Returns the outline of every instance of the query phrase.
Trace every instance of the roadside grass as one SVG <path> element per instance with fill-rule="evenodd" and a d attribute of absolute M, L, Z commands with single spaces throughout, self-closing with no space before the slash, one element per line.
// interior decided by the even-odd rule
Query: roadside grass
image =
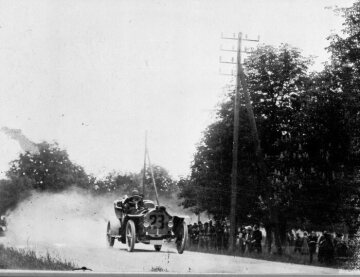
<path fill-rule="evenodd" d="M 35 270 L 71 270 L 76 267 L 72 262 L 64 261 L 58 258 L 51 257 L 49 253 L 44 256 L 40 256 L 36 255 L 35 251 L 31 250 L 18 249 L 10 247 L 6 247 L 0 244 L 0 269 L 12 269 Z"/>

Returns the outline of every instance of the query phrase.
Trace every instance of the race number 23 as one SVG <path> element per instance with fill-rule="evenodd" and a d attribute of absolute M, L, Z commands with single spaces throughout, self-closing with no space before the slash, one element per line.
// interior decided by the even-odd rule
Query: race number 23
<path fill-rule="evenodd" d="M 157 215 L 153 215 L 155 214 L 151 215 L 150 216 L 150 224 L 153 225 L 160 225 L 160 227 L 158 228 L 163 229 L 164 227 L 164 222 L 165 218 L 164 215 L 161 214 Z"/>

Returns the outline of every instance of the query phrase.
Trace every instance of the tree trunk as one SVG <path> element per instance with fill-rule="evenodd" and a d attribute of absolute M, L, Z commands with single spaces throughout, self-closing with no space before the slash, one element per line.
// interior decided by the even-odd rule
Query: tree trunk
<path fill-rule="evenodd" d="M 274 226 L 274 233 L 276 250 L 277 250 L 276 254 L 281 255 L 282 255 L 282 248 L 280 226 L 279 212 L 278 207 L 272 207 L 270 216 L 271 218 L 271 222 L 273 222 Z"/>
<path fill-rule="evenodd" d="M 263 227 L 265 227 L 266 235 L 266 246 L 268 250 L 269 255 L 271 253 L 272 241 L 272 229 L 273 229 L 271 225 L 272 224 L 267 224 Z"/>
<path fill-rule="evenodd" d="M 275 238 L 275 243 L 277 251 L 278 256 L 279 255 L 282 255 L 282 246 L 281 242 L 280 233 L 279 223 L 276 223 L 274 232 Z"/>
<path fill-rule="evenodd" d="M 279 221 L 280 231 L 281 244 L 284 245 L 286 244 L 287 234 L 286 235 L 287 231 L 287 221 L 283 218 L 284 217 L 280 215 L 279 217 Z"/>

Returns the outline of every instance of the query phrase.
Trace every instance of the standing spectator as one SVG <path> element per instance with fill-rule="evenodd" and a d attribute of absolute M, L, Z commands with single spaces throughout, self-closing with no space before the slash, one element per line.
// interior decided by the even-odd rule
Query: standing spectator
<path fill-rule="evenodd" d="M 301 254 L 305 255 L 309 254 L 308 238 L 308 233 L 305 231 L 303 234 L 301 253 Z"/>
<path fill-rule="evenodd" d="M 293 251 L 294 247 L 294 245 L 295 237 L 292 229 L 288 229 L 287 233 L 286 234 L 286 244 L 285 249 L 288 254 L 289 254 Z M 269 252 L 270 254 L 270 249 Z"/>
<path fill-rule="evenodd" d="M 200 221 L 198 222 L 199 236 L 199 241 L 198 248 L 203 248 L 204 246 L 204 226 L 202 222 Z"/>
<path fill-rule="evenodd" d="M 217 220 L 215 224 L 216 240 L 216 246 L 217 250 L 222 250 L 223 246 L 223 231 L 220 220 Z"/>
<path fill-rule="evenodd" d="M 334 258 L 334 248 L 333 239 L 330 233 L 324 232 L 323 236 L 324 237 L 319 240 L 319 249 L 318 258 L 319 262 L 323 263 L 324 261 L 326 264 L 330 264 L 333 262 Z"/>
<path fill-rule="evenodd" d="M 252 246 L 251 240 L 252 236 L 252 228 L 251 226 L 247 226 L 246 229 L 246 233 L 245 238 L 246 246 L 248 253 L 251 253 L 253 249 Z"/>
<path fill-rule="evenodd" d="M 262 248 L 261 244 L 262 238 L 262 233 L 259 229 L 259 226 L 255 224 L 254 226 L 254 230 L 252 234 L 252 241 L 253 249 L 258 253 L 262 253 Z"/>
<path fill-rule="evenodd" d="M 192 227 L 192 234 L 191 236 L 192 244 L 197 246 L 199 242 L 199 229 L 197 223 L 195 222 Z"/>
<path fill-rule="evenodd" d="M 325 234 L 325 239 L 322 245 L 324 248 L 324 262 L 328 264 L 330 264 L 333 262 L 334 258 L 334 249 L 333 238 L 330 233 L 326 233 L 328 234 Z"/>
<path fill-rule="evenodd" d="M 228 249 L 229 241 L 230 233 L 229 226 L 228 226 L 226 221 L 224 221 L 223 224 L 223 231 L 224 245 L 224 249 Z"/>
<path fill-rule="evenodd" d="M 308 238 L 309 251 L 310 261 L 310 265 L 313 261 L 313 255 L 314 255 L 316 251 L 316 247 L 318 239 L 318 238 L 315 232 L 313 230 Z"/>
<path fill-rule="evenodd" d="M 295 242 L 295 244 L 294 253 L 298 252 L 301 253 L 301 250 L 303 242 L 302 238 L 301 238 L 299 233 L 296 233 Z"/>
<path fill-rule="evenodd" d="M 244 253 L 246 249 L 246 234 L 247 234 L 246 230 L 244 226 L 241 227 L 240 236 L 240 249 L 241 253 Z"/>
<path fill-rule="evenodd" d="M 203 245 L 207 251 L 208 249 L 209 251 L 209 247 L 210 241 L 209 243 L 210 238 L 210 234 L 209 223 L 207 222 L 204 223 L 203 241 Z"/>
<path fill-rule="evenodd" d="M 239 248 L 240 244 L 240 240 L 241 228 L 239 225 L 236 229 L 235 238 L 236 236 L 236 247 Z"/>
<path fill-rule="evenodd" d="M 215 226 L 213 224 L 212 220 L 210 220 L 209 225 L 209 232 L 210 246 L 211 250 L 213 248 L 215 249 L 216 248 L 215 244 L 217 243 L 215 241 L 216 237 Z"/>
<path fill-rule="evenodd" d="M 188 233 L 190 240 L 189 238 L 188 243 L 189 247 L 193 246 L 192 245 L 193 229 L 192 224 L 188 224 Z"/>
<path fill-rule="evenodd" d="M 318 261 L 321 263 L 325 262 L 324 261 L 324 249 L 323 245 L 325 241 L 325 236 L 327 233 L 327 232 L 325 229 L 320 237 L 319 236 L 318 243 Z"/>
<path fill-rule="evenodd" d="M 339 233 L 336 233 L 334 240 L 335 256 L 338 257 L 346 257 L 347 255 L 348 248 L 343 238 L 343 234 Z"/>
<path fill-rule="evenodd" d="M 294 235 L 292 230 L 288 230 L 287 235 L 286 233 L 287 237 L 287 241 L 288 245 L 290 248 L 294 246 L 294 242 L 295 238 L 294 240 Z"/>

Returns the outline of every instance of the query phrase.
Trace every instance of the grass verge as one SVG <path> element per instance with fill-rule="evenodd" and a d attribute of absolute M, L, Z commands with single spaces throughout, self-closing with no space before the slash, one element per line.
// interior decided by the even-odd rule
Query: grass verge
<path fill-rule="evenodd" d="M 35 251 L 31 250 L 18 249 L 10 247 L 6 247 L 0 244 L 0 269 L 12 269 L 35 270 L 71 270 L 76 267 L 72 262 L 64 261 L 58 258 L 51 257 L 49 253 L 44 256 L 40 256 L 36 255 Z"/>

